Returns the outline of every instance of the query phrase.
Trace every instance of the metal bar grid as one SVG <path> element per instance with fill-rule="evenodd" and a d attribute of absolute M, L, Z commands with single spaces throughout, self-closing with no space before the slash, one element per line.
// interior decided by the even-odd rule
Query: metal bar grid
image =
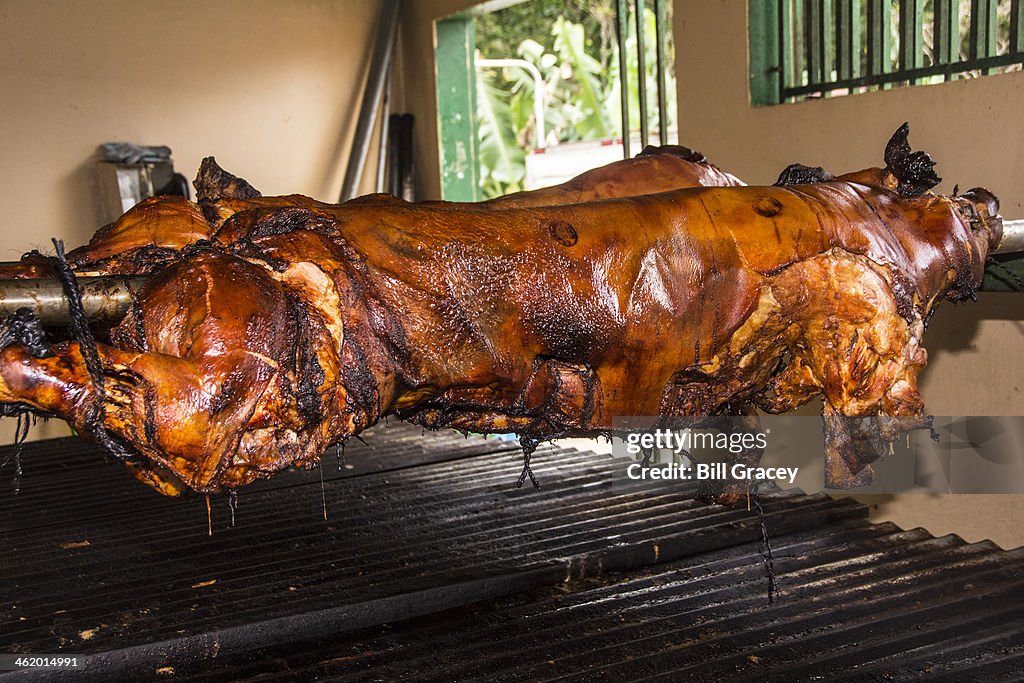
<path fill-rule="evenodd" d="M 1010 53 L 1020 54 L 1024 53 L 1024 32 L 1021 25 L 1023 16 L 1021 9 L 1021 0 L 1012 0 L 1011 4 L 1009 49 Z"/>
<path fill-rule="evenodd" d="M 836 14 L 833 0 L 819 0 L 821 4 L 821 9 L 819 17 L 819 32 L 822 38 L 819 57 L 823 80 L 828 81 L 835 78 L 835 64 L 836 60 L 835 53 L 836 44 L 835 27 L 835 20 Z M 827 96 L 827 91 L 822 95 Z"/>
<path fill-rule="evenodd" d="M 627 0 L 616 0 L 616 29 L 618 49 L 618 64 L 620 87 L 620 107 L 621 115 L 623 152 L 624 158 L 630 158 L 630 141 L 628 69 L 628 63 L 626 51 L 626 44 L 628 35 L 629 17 Z"/>
<path fill-rule="evenodd" d="M 861 70 L 860 48 L 861 44 L 861 26 L 859 4 L 854 0 L 836 0 L 835 38 L 836 42 L 836 72 L 838 80 L 848 80 L 860 76 Z"/>
<path fill-rule="evenodd" d="M 847 89 L 874 86 L 885 86 L 910 79 L 919 79 L 930 76 L 954 74 L 963 70 L 957 65 L 936 65 L 929 67 L 925 67 L 907 72 L 893 72 L 876 75 L 870 75 L 844 81 L 836 81 L 827 85 L 832 89 Z M 977 60 L 973 65 L 972 69 L 985 69 L 1021 63 L 1020 55 L 998 55 L 991 57 Z M 810 85 L 806 86 L 785 88 L 784 96 L 788 98 L 817 93 L 821 91 L 821 85 Z"/>
<path fill-rule="evenodd" d="M 807 35 L 805 47 L 805 58 L 808 84 L 813 85 L 825 82 L 826 76 L 824 65 L 824 58 L 826 47 L 826 41 L 823 30 L 824 20 L 823 4 L 821 0 L 810 0 L 804 4 L 804 21 L 807 28 Z"/>
<path fill-rule="evenodd" d="M 996 0 L 970 0 L 969 34 L 965 36 L 966 58 L 960 56 L 960 0 L 851 0 L 778 0 L 771 18 L 778 42 L 779 102 L 812 95 L 826 96 L 832 91 L 875 87 L 885 89 L 897 83 L 916 83 L 938 76 L 950 81 L 962 73 L 976 71 L 987 74 L 1012 64 L 1024 64 L 1024 33 L 1021 29 L 1024 9 L 1020 0 L 1009 2 L 1009 45 L 1006 51 L 997 50 L 998 15 L 1000 3 Z M 927 21 L 931 26 L 931 37 L 925 36 L 924 25 Z M 862 54 L 867 61 L 861 70 Z"/>
<path fill-rule="evenodd" d="M 940 65 L 951 64 L 959 60 L 959 0 L 935 0 L 933 15 L 933 65 Z M 946 75 L 949 81 L 950 75 Z"/>
<path fill-rule="evenodd" d="M 788 83 L 795 83 L 798 74 L 797 67 L 797 61 L 794 57 L 795 21 L 793 14 L 795 0 L 781 0 L 777 16 L 778 36 L 777 40 L 778 50 L 778 98 L 776 103 L 783 101 L 783 93 Z"/>
<path fill-rule="evenodd" d="M 640 135 L 641 149 L 647 146 L 649 141 L 649 130 L 647 96 L 646 70 L 645 25 L 645 0 L 634 0 L 634 16 L 636 28 L 637 70 Z"/>
<path fill-rule="evenodd" d="M 971 61 L 995 55 L 995 28 L 997 4 L 996 0 L 971 0 L 971 17 L 968 54 Z"/>
<path fill-rule="evenodd" d="M 923 26 L 924 6 L 924 0 L 901 0 L 900 5 L 899 30 L 900 34 L 899 47 L 899 65 L 900 71 L 907 73 L 924 66 Z M 914 84 L 918 81 L 911 77 L 907 82 Z"/>
<path fill-rule="evenodd" d="M 663 146 L 668 144 L 667 102 L 666 69 L 668 59 L 667 54 L 667 40 L 666 36 L 667 28 L 666 0 L 654 0 L 656 44 L 656 60 L 659 138 L 659 144 Z"/>
<path fill-rule="evenodd" d="M 891 19 L 888 0 L 867 0 L 867 19 L 868 23 L 867 32 L 868 78 L 881 78 L 891 71 L 890 51 L 891 47 Z M 797 93 L 787 93 L 787 96 L 792 96 Z"/>

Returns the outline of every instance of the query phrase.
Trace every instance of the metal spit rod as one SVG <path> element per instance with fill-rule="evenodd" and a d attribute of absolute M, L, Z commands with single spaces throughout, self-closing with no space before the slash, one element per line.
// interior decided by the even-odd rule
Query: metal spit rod
<path fill-rule="evenodd" d="M 0 317 L 6 317 L 21 308 L 29 308 L 38 316 L 44 325 L 63 325 L 70 322 L 69 311 L 61 282 L 55 278 L 26 278 L 18 279 L 0 280 Z M 133 295 L 146 283 L 147 277 L 95 276 L 77 278 L 85 312 L 89 320 L 106 321 L 116 321 L 123 318 L 132 305 Z"/>
<path fill-rule="evenodd" d="M 63 325 L 69 322 L 68 308 L 61 284 L 56 278 L 28 278 L 24 279 L 0 279 L 0 320 L 24 306 L 33 310 L 44 325 Z M 85 311 L 90 320 L 105 321 L 115 321 L 124 317 L 131 305 L 133 296 L 148 279 L 144 276 L 133 277 L 115 276 L 85 276 L 77 278 Z M 1003 221 L 1004 234 L 1000 244 L 994 253 L 1001 254 L 1024 252 L 1024 220 Z"/>
<path fill-rule="evenodd" d="M 1001 242 L 993 253 L 1002 254 L 1024 252 L 1024 219 L 1017 220 L 1003 220 L 1003 236 Z"/>

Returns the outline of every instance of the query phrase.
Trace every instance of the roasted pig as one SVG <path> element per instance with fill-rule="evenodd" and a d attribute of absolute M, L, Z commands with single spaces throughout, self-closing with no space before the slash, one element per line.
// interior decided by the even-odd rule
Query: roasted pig
<path fill-rule="evenodd" d="M 921 340 L 927 320 L 940 300 L 970 297 L 980 281 L 985 257 L 1002 235 L 996 199 L 983 189 L 945 198 L 927 191 L 939 181 L 926 154 L 910 151 L 903 126 L 886 147 L 886 167 L 837 177 L 796 166 L 783 187 L 701 187 L 571 204 L 413 204 L 377 196 L 334 206 L 299 197 L 262 198 L 246 183 L 207 164 L 199 181 L 199 205 L 168 198 L 145 201 L 84 248 L 51 265 L 67 283 L 79 272 L 151 275 L 125 319 L 101 342 L 79 320 L 72 341 L 47 345 L 30 314 L 9 319 L 0 358 L 0 400 L 10 412 L 30 410 L 56 414 L 127 462 L 139 478 L 167 494 L 231 490 L 294 464 L 313 467 L 330 445 L 348 439 L 391 413 L 430 428 L 519 433 L 526 446 L 557 436 L 608 434 L 617 415 L 713 416 L 762 410 L 782 413 L 821 395 L 825 402 L 827 483 L 845 488 L 870 481 L 872 460 L 903 431 L 928 424 L 915 382 L 927 359 Z M 847 416 L 870 418 L 852 428 Z"/>

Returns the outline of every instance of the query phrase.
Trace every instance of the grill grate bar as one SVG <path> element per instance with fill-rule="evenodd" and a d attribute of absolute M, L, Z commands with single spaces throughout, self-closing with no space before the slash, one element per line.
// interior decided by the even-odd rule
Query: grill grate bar
<path fill-rule="evenodd" d="M 1024 606 L 1013 604 L 1013 589 L 1003 586 L 1001 590 L 985 590 L 988 595 L 978 596 L 972 605 L 965 599 L 910 612 L 915 619 L 939 618 L 935 621 L 928 621 L 928 628 L 922 632 L 916 629 L 921 624 L 910 619 L 886 622 L 880 630 L 869 623 L 844 632 L 847 637 L 856 638 L 862 632 L 870 632 L 871 638 L 856 642 L 855 648 L 847 648 L 842 657 L 813 658 L 785 671 L 796 676 L 813 674 L 824 669 L 833 672 L 839 677 L 843 671 L 857 672 L 861 677 L 870 670 L 880 673 L 890 670 L 902 660 L 911 659 L 934 661 L 941 656 L 949 663 L 958 664 L 957 659 L 948 657 L 948 649 L 957 647 L 957 640 L 964 641 L 961 646 L 977 653 L 979 645 L 1008 640 L 1020 642 L 1024 633 L 1020 624 L 1024 615 Z M 949 606 L 966 609 L 957 616 L 949 614 Z M 986 632 L 985 626 L 998 619 L 1002 624 Z M 942 643 L 941 648 L 927 647 L 937 639 Z"/>
<path fill-rule="evenodd" d="M 1008 630 L 1004 625 L 1000 624 L 979 632 L 962 636 L 950 648 L 922 648 L 910 653 L 928 663 L 912 665 L 896 662 L 874 666 L 871 670 L 884 670 L 887 677 L 918 677 L 927 673 L 929 681 L 959 683 L 966 681 L 1019 681 L 1024 665 L 1024 640 L 1017 625 Z M 940 662 L 942 668 L 954 669 L 937 676 L 935 662 Z"/>
<path fill-rule="evenodd" d="M 325 476 L 324 485 L 332 485 L 342 481 L 357 482 L 349 485 L 368 487 L 367 494 L 377 488 L 390 488 L 390 478 L 399 477 L 404 481 L 430 483 L 419 470 L 423 469 L 432 474 L 435 482 L 444 482 L 454 474 L 442 468 L 432 470 L 427 466 L 406 472 L 400 469 L 357 476 Z M 137 493 L 144 493 L 145 497 L 125 501 L 138 507 L 142 514 L 148 511 L 166 510 L 170 507 L 179 507 L 182 501 L 193 501 L 196 507 L 202 507 L 205 527 L 205 507 L 201 502 L 203 497 L 195 496 L 178 500 L 163 498 L 134 484 L 131 480 L 126 478 L 122 484 Z M 255 487 L 245 489 L 246 498 L 261 494 L 266 494 L 299 488 L 320 488 L 319 474 L 314 470 L 309 472 L 294 471 L 286 473 L 281 477 L 293 480 L 292 484 L 271 489 Z M 104 494 L 104 508 L 110 508 L 109 512 L 97 514 L 95 518 L 100 519 L 123 515 L 122 501 L 112 500 L 108 503 L 103 490 L 110 488 L 111 482 L 103 480 L 102 487 L 97 486 L 90 494 L 92 499 L 84 498 L 80 504 L 86 506 L 97 507 L 97 497 Z M 41 526 L 54 527 L 70 518 L 76 520 L 81 519 L 73 516 L 76 511 L 62 499 L 54 499 L 50 503 L 60 506 L 60 517 L 48 520 Z M 510 474 L 516 456 L 508 457 L 506 450 L 493 453 L 485 453 L 468 456 L 468 460 L 486 460 L 483 456 L 503 458 L 502 462 L 508 461 Z M 477 472 L 469 470 L 453 473 L 464 478 L 479 478 L 487 469 L 481 469 Z M 572 461 L 583 461 L 573 452 L 569 452 Z M 541 452 L 542 456 L 566 451 L 546 451 Z M 296 504 L 285 499 L 281 502 L 291 505 Z M 490 477 L 494 476 L 492 463 Z"/>
<path fill-rule="evenodd" d="M 341 515 L 335 523 L 321 521 L 319 478 L 303 486 L 264 488 L 243 498 L 242 526 L 207 539 L 205 512 L 154 497 L 132 510 L 131 525 L 118 518 L 76 520 L 70 516 L 46 527 L 11 531 L 2 563 L 20 567 L 10 574 L 9 601 L 0 601 L 0 616 L 13 626 L 3 640 L 38 650 L 54 650 L 55 636 L 81 652 L 97 652 L 113 644 L 175 637 L 185 624 L 186 634 L 263 623 L 269 615 L 314 613 L 328 605 L 344 610 L 369 609 L 408 594 L 437 592 L 442 586 L 498 577 L 486 592 L 533 572 L 544 582 L 618 566 L 623 568 L 758 538 L 760 530 L 751 512 L 701 504 L 692 499 L 693 487 L 630 482 L 620 475 L 626 464 L 607 457 L 546 448 L 535 466 L 545 481 L 544 494 L 509 488 L 522 463 L 518 450 L 454 459 L 449 454 L 407 469 L 377 472 L 325 482 L 325 493 Z M 769 527 L 806 526 L 865 514 L 861 505 L 793 495 L 764 498 Z M 391 439 L 405 441 L 402 429 L 377 435 L 386 447 L 366 452 L 376 457 L 394 447 Z M 96 495 L 111 488 L 99 463 L 93 473 Z M 91 541 L 87 548 L 60 549 L 60 542 L 84 537 Z M 448 438 L 439 439 L 441 446 L 485 443 Z M 80 631 L 92 634 L 87 642 L 79 638 Z"/>
<path fill-rule="evenodd" d="M 559 596 L 558 611 L 547 603 L 525 605 L 527 609 L 502 608 L 502 622 L 495 626 L 473 624 L 466 628 L 456 618 L 417 632 L 404 643 L 416 650 L 435 656 L 439 638 L 443 639 L 449 631 L 455 633 L 450 638 L 460 644 L 460 658 L 470 657 L 475 651 L 493 651 L 491 643 L 500 640 L 500 633 L 511 620 L 520 626 L 519 631 L 539 643 L 553 642 L 558 630 L 571 621 L 573 628 L 585 632 L 584 640 L 593 645 L 593 634 L 604 633 L 611 627 L 618 627 L 617 612 L 607 613 L 605 606 L 608 597 L 626 589 L 641 605 L 653 587 L 666 581 L 663 574 L 652 577 L 646 577 L 576 595 Z M 695 560 L 689 569 L 697 578 L 720 571 L 722 566 L 741 567 L 747 572 L 756 565 L 756 557 L 750 553 L 752 547 L 748 544 L 722 553 L 730 558 L 706 563 Z M 850 542 L 862 537 L 876 537 L 880 529 L 866 525 L 862 522 L 848 522 L 837 530 L 840 536 Z M 784 537 L 779 549 L 781 553 L 796 552 L 804 556 L 813 546 L 806 539 L 815 539 L 816 533 L 794 534 L 794 543 L 784 543 L 789 537 Z M 402 650 L 401 657 L 408 662 L 407 670 L 429 670 L 429 666 L 410 658 L 412 653 Z M 530 659 L 521 640 L 509 646 L 515 660 L 521 662 L 519 655 Z M 758 596 L 763 604 L 763 588 L 748 587 L 744 594 Z M 384 660 L 391 660 L 396 653 L 385 649 L 380 652 Z M 461 631 L 472 631 L 473 639 L 464 642 Z M 598 621 L 593 623 L 585 618 L 587 613 L 598 615 Z M 739 590 L 730 578 L 729 584 L 721 590 Z M 689 579 L 672 577 L 684 587 Z M 888 546 L 898 541 L 888 538 L 883 540 Z M 705 599 L 714 599 L 706 593 L 701 593 Z M 555 625 L 546 630 L 544 624 Z M 894 528 L 889 525 L 885 528 L 891 532 Z M 907 535 L 900 532 L 889 536 Z M 876 539 L 867 541 L 878 545 Z"/>
<path fill-rule="evenodd" d="M 593 515 L 596 507 L 603 505 L 603 519 L 615 514 L 627 514 L 642 508 L 656 513 L 672 504 L 674 514 L 682 507 L 693 507 L 693 500 L 669 500 L 664 496 L 652 497 L 645 502 L 642 492 L 634 492 L 627 496 L 607 497 L 603 503 L 598 494 L 582 500 L 573 499 L 559 509 L 565 517 Z M 202 534 L 192 535 L 193 544 L 183 543 L 175 548 L 190 553 L 190 558 L 204 559 L 201 550 L 207 549 L 207 554 L 214 555 L 235 547 L 261 550 L 263 544 L 281 543 L 274 535 L 278 530 L 267 532 L 265 527 L 255 525 L 253 533 L 224 539 L 216 539 L 212 542 Z M 461 538 L 515 527 L 521 532 L 529 531 L 531 527 L 551 531 L 558 525 L 544 524 L 545 515 L 551 515 L 550 505 L 522 516 L 523 524 L 510 527 L 508 520 L 500 519 L 483 520 L 470 524 L 460 524 L 457 531 Z M 426 541 L 451 539 L 451 530 L 436 532 L 431 537 L 429 529 L 439 521 L 446 521 L 442 510 L 439 514 L 428 514 L 424 520 L 415 520 L 412 524 L 425 529 L 419 533 L 427 533 Z M 297 524 L 296 528 L 285 527 L 289 542 L 294 544 L 308 537 L 318 542 L 324 535 L 323 524 L 311 529 Z M 402 524 L 400 520 L 370 519 L 361 521 L 359 525 L 349 524 L 346 530 L 351 533 L 362 531 L 367 533 Z M 364 551 L 390 547 L 387 542 L 372 541 L 359 546 Z M 26 570 L 36 574 L 47 566 L 44 558 Z M 173 555 L 162 559 L 166 562 L 175 562 L 179 559 Z M 39 581 L 46 583 L 46 576 L 40 576 Z M 301 536 L 298 529 L 309 529 Z M 530 508 L 529 504 L 524 501 L 523 509 Z M 98 558 L 98 563 L 102 564 L 102 558 Z M 123 539 L 116 537 L 117 543 Z M 60 571 L 51 567 L 50 571 Z M 692 514 L 700 514 L 691 510 Z"/>
<path fill-rule="evenodd" d="M 786 620 L 786 628 L 800 635 L 799 662 L 791 669 L 786 666 L 787 656 L 778 652 L 778 646 L 770 641 L 778 622 L 763 627 L 745 630 L 741 636 L 732 635 L 727 645 L 732 652 L 728 657 L 709 657 L 701 653 L 701 649 L 712 647 L 710 643 L 703 643 L 693 651 L 674 653 L 675 657 L 662 653 L 652 655 L 658 666 L 669 666 L 676 672 L 706 670 L 711 663 L 719 670 L 755 671 L 750 662 L 751 655 L 772 663 L 772 672 L 792 676 L 796 680 L 824 672 L 842 672 L 883 652 L 901 648 L 902 636 L 913 633 L 915 638 L 941 638 L 959 632 L 960 625 L 971 622 L 972 610 L 982 610 L 977 619 L 1000 618 L 1005 611 L 1024 615 L 1024 607 L 1007 607 L 1007 598 L 1020 589 L 1019 583 L 988 586 L 975 604 L 966 605 L 958 598 L 947 599 L 944 593 L 935 594 L 941 584 L 877 598 L 881 586 L 869 584 L 851 588 L 852 598 L 868 604 L 842 609 L 843 625 L 834 628 L 834 608 L 814 622 L 814 627 L 808 630 L 805 618 Z M 991 574 L 968 564 L 940 567 L 944 576 L 954 573 L 962 575 L 968 570 L 978 572 L 972 575 L 981 578 Z M 923 635 L 914 630 L 918 620 L 943 616 L 946 622 L 930 621 L 928 631 Z M 824 648 L 845 646 L 854 643 L 843 649 L 843 657 L 815 657 Z M 928 607 L 916 608 L 907 603 L 927 597 Z M 839 601 L 848 598 L 847 591 L 832 596 Z M 892 603 L 891 614 L 885 615 L 886 603 Z M 858 591 L 867 591 L 869 595 L 857 595 Z"/>
<path fill-rule="evenodd" d="M 758 668 L 750 659 L 752 654 L 761 664 L 770 663 L 772 675 L 781 670 L 772 654 L 787 653 L 796 659 L 820 651 L 825 644 L 806 639 L 806 625 L 792 618 L 794 612 L 809 611 L 808 606 L 785 596 L 779 610 L 748 603 L 750 599 L 720 602 L 710 595 L 694 592 L 693 602 L 719 602 L 710 609 L 686 610 L 682 604 L 674 620 L 647 621 L 647 611 L 635 610 L 616 633 L 607 631 L 605 622 L 627 614 L 618 610 L 618 604 L 604 605 L 609 616 L 593 625 L 573 614 L 564 620 L 562 633 L 535 634 L 533 620 L 503 621 L 506 640 L 473 629 L 474 638 L 487 639 L 486 652 L 509 654 L 484 658 L 455 668 L 448 665 L 440 679 L 485 675 L 495 680 L 518 679 L 553 679 L 563 674 L 572 677 L 586 670 L 588 680 L 619 680 L 664 672 L 667 679 L 693 676 L 697 680 L 727 680 L 737 675 L 756 675 Z M 371 640 L 356 647 L 380 653 L 373 670 L 366 672 L 370 677 L 407 675 L 414 671 L 429 672 L 420 679 L 432 680 L 437 669 L 436 653 L 417 660 L 403 652 L 388 652 L 386 644 Z M 994 618 L 1009 610 L 1019 615 L 1022 608 L 1006 599 L 1020 591 L 1020 580 L 986 590 L 989 599 L 971 606 L 976 609 L 994 608 Z M 816 601 L 829 603 L 815 614 L 817 629 L 827 630 L 833 624 L 844 624 L 851 614 L 842 602 L 846 592 L 839 592 L 835 600 L 824 597 Z M 959 619 L 971 615 L 955 596 L 950 604 L 957 609 L 947 609 L 945 623 L 955 630 Z M 467 654 L 457 644 L 433 642 L 453 661 L 463 661 Z M 700 615 L 702 611 L 724 614 L 740 628 L 736 632 L 720 630 L 721 622 Z M 890 602 L 927 596 L 934 586 L 889 598 Z M 867 608 L 863 617 L 867 629 L 878 620 L 890 621 L 884 612 L 872 614 Z M 846 639 L 867 658 L 872 650 L 853 635 Z M 811 671 L 817 675 L 832 669 L 816 665 L 790 679 L 803 680 Z M 523 646 L 522 637 L 527 633 L 535 635 L 539 644 L 531 649 Z M 781 628 L 794 637 L 779 639 L 776 632 Z M 749 622 L 765 624 L 751 631 L 743 626 Z M 339 668 L 331 673 L 355 674 L 351 668 Z M 973 575 L 980 580 L 991 576 L 993 572 L 983 572 Z M 450 641 L 468 637 L 463 633 L 452 633 Z M 750 594 L 738 583 L 733 592 Z M 897 605 L 892 611 L 899 616 L 906 612 Z M 603 639 L 617 643 L 601 649 Z M 897 627 L 909 630 L 903 618 Z M 942 605 L 926 608 L 930 612 L 942 609 Z M 677 621 L 687 625 L 680 628 L 671 628 Z M 648 597 L 661 600 L 660 591 Z M 400 661 L 401 665 L 388 665 L 389 661 Z M 545 662 L 556 661 L 554 669 Z M 657 635 L 642 637 L 652 630 Z"/>

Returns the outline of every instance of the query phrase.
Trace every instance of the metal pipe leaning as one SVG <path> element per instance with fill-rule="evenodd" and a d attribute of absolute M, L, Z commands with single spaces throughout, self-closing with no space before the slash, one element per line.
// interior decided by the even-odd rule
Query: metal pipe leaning
<path fill-rule="evenodd" d="M 398 23 L 400 0 L 389 0 L 383 7 L 373 49 L 367 80 L 364 91 L 351 150 L 347 164 L 339 201 L 343 202 L 355 197 L 368 153 L 388 74 L 392 64 L 396 31 Z"/>

